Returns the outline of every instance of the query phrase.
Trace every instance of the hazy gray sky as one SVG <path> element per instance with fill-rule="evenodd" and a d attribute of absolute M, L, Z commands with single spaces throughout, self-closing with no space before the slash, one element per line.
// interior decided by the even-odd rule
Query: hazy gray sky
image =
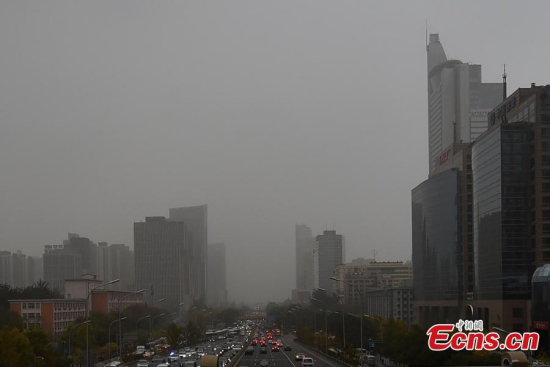
<path fill-rule="evenodd" d="M 447 56 L 483 65 L 483 81 L 500 82 L 503 62 L 507 64 L 509 92 L 532 83 L 548 84 L 548 18 L 550 1 L 485 1 L 217 1 L 0 1 L 0 248 L 35 255 L 43 253 L 43 245 L 60 243 L 71 231 L 95 240 L 133 245 L 133 222 L 155 215 L 167 215 L 170 207 L 209 204 L 209 241 L 227 243 L 229 296 L 232 300 L 259 301 L 286 299 L 295 285 L 294 256 L 294 224 L 304 222 L 318 235 L 327 226 L 346 236 L 346 258 L 368 257 L 375 247 L 381 260 L 409 260 L 411 255 L 410 190 L 427 177 L 427 115 L 425 21 L 430 32 L 439 32 Z"/>

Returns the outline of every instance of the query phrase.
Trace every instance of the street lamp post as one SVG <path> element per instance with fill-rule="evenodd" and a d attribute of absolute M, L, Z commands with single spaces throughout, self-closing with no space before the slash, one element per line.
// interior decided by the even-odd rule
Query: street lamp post
<path fill-rule="evenodd" d="M 144 319 L 149 318 L 151 317 L 150 313 L 149 315 L 147 315 L 138 319 L 136 323 L 136 338 L 137 336 L 138 331 L 138 327 L 139 321 L 140 321 Z"/>
<path fill-rule="evenodd" d="M 147 290 L 145 289 L 141 289 L 141 290 L 134 292 L 128 294 L 120 299 L 119 304 L 119 321 L 121 318 L 122 305 L 120 303 L 127 298 L 135 294 L 142 293 L 143 293 Z M 119 345 L 119 356 L 122 356 L 122 340 L 121 323 L 119 323 L 119 336 L 120 340 Z"/>
<path fill-rule="evenodd" d="M 89 299 L 93 291 L 108 285 L 114 284 L 120 281 L 120 279 L 116 279 L 109 282 L 102 284 L 97 287 L 95 287 L 91 290 L 88 293 L 86 303 L 86 318 L 89 319 Z M 86 367 L 89 367 L 89 323 L 86 323 Z"/>
<path fill-rule="evenodd" d="M 324 325 L 325 339 L 325 354 L 329 355 L 328 354 L 328 339 L 327 320 L 327 314 L 326 307 L 325 303 L 315 298 L 311 297 L 310 299 L 319 303 L 323 304 L 324 308 L 323 310 L 324 316 L 324 321 L 325 327 Z"/>
<path fill-rule="evenodd" d="M 152 320 L 153 322 L 154 317 L 150 319 L 150 328 L 149 339 L 151 343 L 152 324 Z M 165 299 L 167 298 L 163 298 L 159 299 L 156 303 L 157 305 L 167 300 Z"/>
<path fill-rule="evenodd" d="M 346 341 L 345 338 L 345 314 L 343 310 L 342 312 L 342 317 L 343 325 L 342 323 L 343 329 L 343 348 L 345 352 Z M 335 314 L 339 314 L 339 312 L 334 312 Z"/>
<path fill-rule="evenodd" d="M 364 301 L 362 293 L 358 287 L 351 283 L 343 280 L 341 280 L 335 277 L 330 277 L 330 279 L 336 281 L 344 283 L 346 285 L 350 285 L 355 288 L 355 289 L 359 294 L 361 302 L 361 315 L 360 319 L 361 321 L 361 328 L 360 326 L 361 332 L 361 339 L 360 341 L 361 353 L 362 355 L 364 350 L 363 345 L 363 315 L 362 317 L 364 310 Z"/>
<path fill-rule="evenodd" d="M 71 355 L 71 333 L 74 328 L 82 325 L 85 324 L 89 323 L 90 322 L 89 320 L 75 325 L 69 328 L 69 338 L 68 342 L 69 346 L 69 355 Z"/>
<path fill-rule="evenodd" d="M 343 300 L 342 298 L 339 299 L 342 299 L 342 308 L 343 334 L 343 348 L 345 352 L 345 344 L 346 346 L 345 337 L 345 314 Z M 338 297 L 338 293 L 334 292 L 327 292 L 325 289 L 321 288 L 317 288 L 318 290 L 326 293 L 327 294 L 331 293 L 337 295 Z M 338 312 L 334 312 L 335 314 L 339 314 Z"/>
<path fill-rule="evenodd" d="M 110 347 L 111 327 L 115 322 L 119 322 L 119 325 L 121 321 L 127 318 L 128 317 L 122 317 L 124 318 L 120 318 L 110 323 L 108 331 L 109 336 L 108 341 L 108 350 L 109 360 L 111 360 L 111 356 L 110 353 L 111 349 Z M 121 355 L 122 354 L 119 354 L 119 359 Z"/>

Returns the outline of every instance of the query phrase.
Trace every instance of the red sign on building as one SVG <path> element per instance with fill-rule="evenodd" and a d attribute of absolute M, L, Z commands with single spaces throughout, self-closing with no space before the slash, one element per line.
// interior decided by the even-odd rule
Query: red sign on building
<path fill-rule="evenodd" d="M 533 328 L 536 329 L 548 330 L 548 322 L 540 321 L 533 321 Z"/>

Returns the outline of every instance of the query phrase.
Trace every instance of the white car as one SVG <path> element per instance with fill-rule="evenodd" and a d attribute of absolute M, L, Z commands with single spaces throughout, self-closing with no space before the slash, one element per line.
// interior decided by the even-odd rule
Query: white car
<path fill-rule="evenodd" d="M 110 363 L 105 366 L 107 367 L 116 367 L 122 364 L 121 363 L 120 361 L 114 361 L 110 362 Z"/>
<path fill-rule="evenodd" d="M 139 360 L 137 363 L 136 367 L 149 367 L 149 362 L 146 360 Z"/>
<path fill-rule="evenodd" d="M 314 363 L 313 358 L 310 358 L 306 357 L 302 359 L 301 367 L 314 367 Z"/>

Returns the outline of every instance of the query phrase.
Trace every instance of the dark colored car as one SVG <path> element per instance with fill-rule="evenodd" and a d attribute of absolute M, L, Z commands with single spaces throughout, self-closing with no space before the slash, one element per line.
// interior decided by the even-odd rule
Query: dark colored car
<path fill-rule="evenodd" d="M 292 351 L 292 348 L 290 346 L 286 345 L 284 348 L 284 351 Z"/>
<path fill-rule="evenodd" d="M 246 355 L 250 355 L 254 354 L 254 348 L 250 346 L 246 348 L 245 353 Z"/>
<path fill-rule="evenodd" d="M 260 347 L 260 349 L 259 353 L 262 354 L 267 354 L 267 348 L 265 347 Z"/>
<path fill-rule="evenodd" d="M 281 349 L 277 346 L 275 346 L 271 348 L 272 352 L 279 352 L 280 350 Z"/>

